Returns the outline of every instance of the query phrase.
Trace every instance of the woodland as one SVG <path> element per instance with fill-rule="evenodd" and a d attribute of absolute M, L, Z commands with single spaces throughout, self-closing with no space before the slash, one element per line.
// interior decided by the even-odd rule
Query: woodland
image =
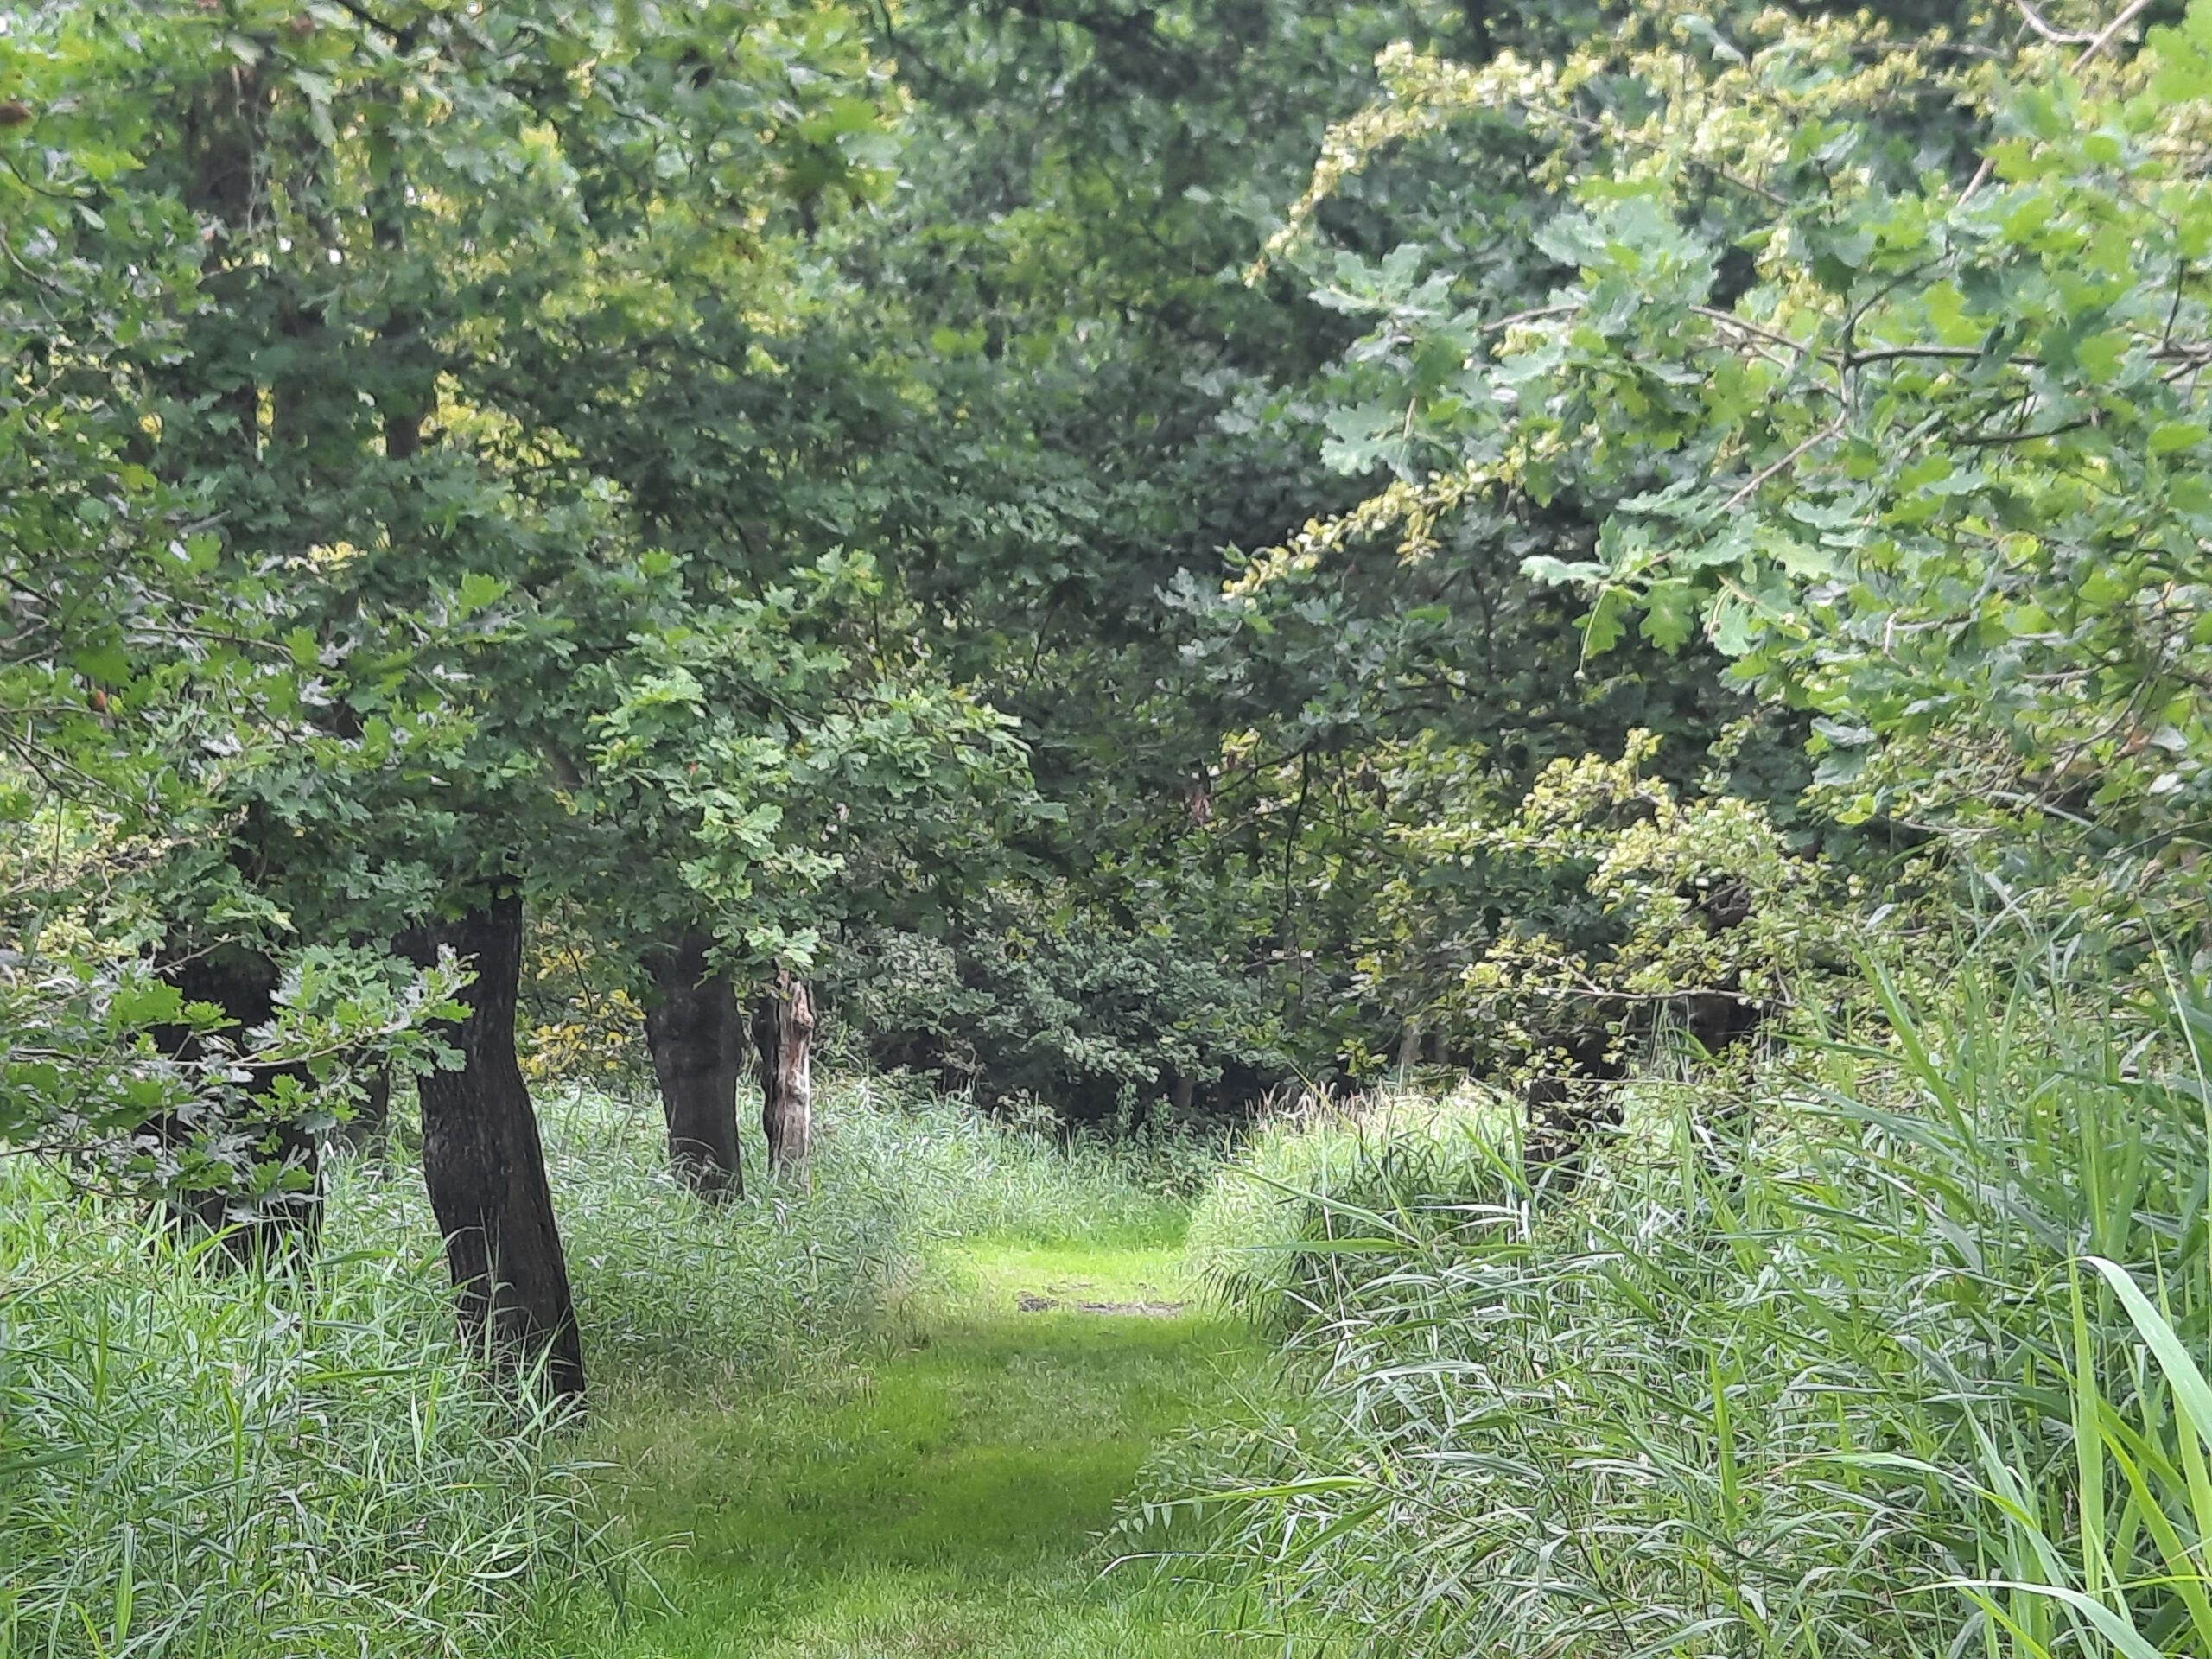
<path fill-rule="evenodd" d="M 0 6 L 0 1659 L 1401 1656 L 1474 1659 L 2205 1659 L 2212 1613 L 2212 0 L 1893 0 L 1684 8 L 1656 0 L 9 0 Z"/>

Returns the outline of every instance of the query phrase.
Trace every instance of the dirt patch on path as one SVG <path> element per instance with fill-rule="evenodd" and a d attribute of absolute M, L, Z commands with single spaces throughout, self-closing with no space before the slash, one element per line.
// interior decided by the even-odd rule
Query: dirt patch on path
<path fill-rule="evenodd" d="M 1156 1300 L 1116 1301 L 1068 1300 L 1025 1292 L 1017 1297 L 1017 1307 L 1026 1313 L 1070 1310 L 1090 1313 L 1170 1319 L 1184 1312 L 1189 1306 L 1188 1302 Z"/>

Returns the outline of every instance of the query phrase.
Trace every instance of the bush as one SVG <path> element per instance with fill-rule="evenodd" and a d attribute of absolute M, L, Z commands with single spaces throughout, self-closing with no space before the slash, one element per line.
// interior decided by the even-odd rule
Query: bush
<path fill-rule="evenodd" d="M 1436 1655 L 2202 1653 L 2212 1637 L 2205 1445 L 2212 1400 L 2193 1362 L 2212 1330 L 2205 1246 L 2206 1090 L 2193 1046 L 2212 1025 L 2201 995 L 2160 1012 L 2030 975 L 1972 980 L 1935 1008 L 1889 1004 L 1889 1040 L 1802 1055 L 1813 1075 L 1731 1121 L 1682 1088 L 1646 1087 L 1625 1134 L 1568 1204 L 1461 1200 L 1464 1225 L 1403 1225 L 1434 1179 L 1392 1180 L 1390 1162 L 1338 1124 L 1294 1128 L 1255 1149 L 1260 1168 L 1364 1171 L 1390 1202 L 1365 1202 L 1365 1238 L 1338 1244 L 1359 1273 L 1318 1278 L 1300 1348 L 1315 1383 L 1312 1410 L 1262 1448 L 1223 1449 L 1215 1565 L 1264 1588 L 1288 1624 L 1312 1617 L 1366 1632 L 1366 1651 Z M 1266 1313 L 1278 1291 L 1233 1274 L 1222 1282 Z M 1226 1197 L 1202 1230 L 1224 1233 Z"/>
<path fill-rule="evenodd" d="M 1137 1122 L 1169 1114 L 1179 1095 L 1186 1109 L 1217 1115 L 1236 1113 L 1292 1071 L 1286 1038 L 1266 984 L 1216 960 L 1216 942 L 1180 937 L 1166 924 L 1147 931 L 1013 899 L 952 944 L 888 929 L 872 930 L 844 954 L 823 988 L 844 1041 L 855 1040 L 870 1065 L 922 1071 L 945 1090 L 968 1094 L 988 1107 L 1042 1103 L 1070 1121 Z"/>

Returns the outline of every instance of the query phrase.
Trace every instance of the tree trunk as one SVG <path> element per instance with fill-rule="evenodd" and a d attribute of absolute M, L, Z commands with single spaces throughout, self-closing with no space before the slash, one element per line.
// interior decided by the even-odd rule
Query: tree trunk
<path fill-rule="evenodd" d="M 474 980 L 460 998 L 467 1014 L 440 1034 L 463 1056 L 460 1070 L 428 1072 L 418 1083 L 426 1185 L 446 1244 L 464 1333 L 486 1344 L 498 1363 L 518 1373 L 543 1365 L 546 1383 L 556 1395 L 580 1399 L 586 1389 L 577 1327 L 534 1110 L 514 1052 L 514 1027 L 523 947 L 523 905 L 519 894 L 509 892 L 461 916 L 413 930 L 398 942 L 401 952 L 421 967 L 435 963 L 439 946 L 449 946 L 474 971 Z"/>
<path fill-rule="evenodd" d="M 1537 1058 L 1538 1070 L 1526 1085 L 1527 1124 L 1524 1159 L 1529 1174 L 1562 1197 L 1579 1185 L 1593 1141 L 1622 1122 L 1622 1101 L 1615 1084 L 1627 1074 L 1627 1065 L 1618 1051 L 1618 1034 L 1604 1028 L 1578 1033 L 1547 1046 Z"/>
<path fill-rule="evenodd" d="M 219 226 L 219 233 L 208 238 L 202 276 L 203 289 L 216 303 L 205 313 L 216 327 L 196 345 L 188 372 L 199 376 L 201 391 L 212 394 L 205 417 L 210 428 L 228 427 L 211 447 L 230 463 L 252 467 L 260 454 L 260 387 L 253 375 L 254 341 L 243 321 L 254 315 L 249 301 L 256 274 L 245 248 L 265 162 L 262 141 L 269 98 L 261 73 L 255 67 L 239 63 L 213 75 L 188 105 L 184 138 L 193 165 L 184 199 L 193 212 Z"/>
<path fill-rule="evenodd" d="M 754 1039 L 760 1057 L 764 1128 L 771 1170 L 777 1174 L 794 1173 L 803 1166 L 810 1149 L 811 1122 L 810 1044 L 816 1021 L 806 982 L 784 969 L 755 1004 L 752 1020 Z"/>
<path fill-rule="evenodd" d="M 666 1120 L 671 1169 L 686 1185 L 709 1199 L 743 1196 L 736 1099 L 744 1057 L 744 1024 L 734 986 L 707 959 L 714 941 L 702 933 L 689 933 L 671 950 L 650 953 L 643 960 L 657 994 L 645 1010 L 645 1033 Z"/>
<path fill-rule="evenodd" d="M 1401 1079 L 1408 1077 L 1419 1067 L 1423 1034 L 1421 1027 L 1418 1020 L 1409 1020 L 1402 1026 L 1398 1046 L 1396 1069 Z"/>
<path fill-rule="evenodd" d="M 306 1175 L 305 1188 L 269 1193 L 247 1204 L 233 1191 L 215 1189 L 178 1191 L 168 1200 L 169 1216 L 179 1224 L 193 1221 L 223 1236 L 228 1254 L 243 1264 L 306 1255 L 319 1233 L 325 1191 L 321 1138 L 293 1118 L 270 1109 L 265 1115 L 250 1107 L 239 1118 L 213 1126 L 237 1143 L 241 1160 L 276 1162 Z M 233 1024 L 225 1039 L 243 1044 L 247 1033 L 275 1018 L 278 972 L 265 957 L 235 945 L 223 944 L 175 958 L 161 969 L 188 1001 L 219 1006 Z M 247 1085 L 255 1104 L 284 1076 L 311 1087 L 313 1080 L 304 1066 L 251 1066 Z M 207 1056 L 201 1038 L 180 1027 L 156 1033 L 161 1046 L 181 1059 L 197 1062 Z M 192 1139 L 198 1126 L 170 1116 L 149 1127 L 158 1140 L 180 1146 Z"/>
<path fill-rule="evenodd" d="M 364 1154 L 380 1151 L 389 1137 L 391 1086 L 391 1075 L 389 1066 L 377 1066 L 360 1079 L 361 1097 L 352 1116 L 340 1130 L 346 1144 Z"/>

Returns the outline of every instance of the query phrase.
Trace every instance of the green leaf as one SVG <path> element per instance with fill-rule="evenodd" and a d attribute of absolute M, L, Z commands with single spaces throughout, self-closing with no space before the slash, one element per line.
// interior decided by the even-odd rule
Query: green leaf
<path fill-rule="evenodd" d="M 1708 620 L 1708 630 L 1715 648 L 1726 657 L 1736 658 L 1747 654 L 1754 644 L 1753 625 L 1755 619 L 1750 606 L 1732 595 L 1724 595 L 1714 603 Z"/>
<path fill-rule="evenodd" d="M 1665 579 L 1654 583 L 1644 596 L 1645 611 L 1640 631 L 1644 638 L 1672 655 L 1691 639 L 1696 629 L 1698 607 L 1690 581 L 1680 577 Z"/>
<path fill-rule="evenodd" d="M 1616 586 L 1605 588 L 1583 623 L 1586 655 L 1602 656 L 1615 648 L 1624 635 L 1631 603 L 1627 589 Z"/>
<path fill-rule="evenodd" d="M 148 976 L 129 979 L 118 987 L 109 1004 L 109 1018 L 117 1029 L 129 1031 L 158 1024 L 181 1023 L 186 1009 L 182 991 L 169 982 Z"/>
<path fill-rule="evenodd" d="M 457 615 L 464 618 L 475 613 L 497 602 L 507 591 L 507 583 L 496 577 L 481 572 L 471 572 L 463 575 L 455 594 L 454 603 Z"/>
<path fill-rule="evenodd" d="M 115 688 L 126 685 L 131 678 L 131 664 L 129 657 L 120 645 L 109 644 L 82 649 L 72 653 L 71 660 L 73 666 L 87 678 L 102 686 Z"/>
<path fill-rule="evenodd" d="M 2158 1363 L 2162 1372 L 2201 1435 L 2212 1433 L 2212 1384 L 2209 1384 L 2185 1343 L 2160 1311 L 2145 1295 L 2126 1268 L 2101 1256 L 2088 1256 L 2088 1264 L 2107 1282 Z"/>

